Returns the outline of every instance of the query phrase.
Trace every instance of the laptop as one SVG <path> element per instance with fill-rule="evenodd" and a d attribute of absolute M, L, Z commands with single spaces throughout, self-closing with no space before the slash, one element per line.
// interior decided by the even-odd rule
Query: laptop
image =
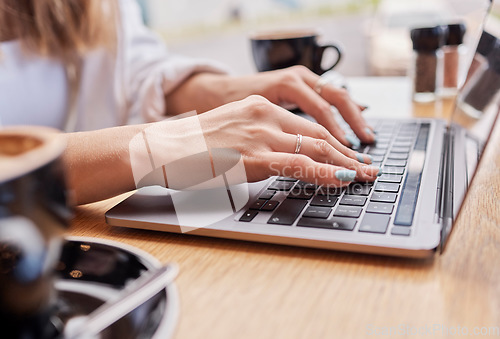
<path fill-rule="evenodd" d="M 456 97 L 454 111 L 449 121 L 433 119 L 381 120 L 370 121 L 377 135 L 377 144 L 359 146 L 358 152 L 371 154 L 375 164 L 382 166 L 383 174 L 373 183 L 353 183 L 345 188 L 328 188 L 286 177 L 272 177 L 264 181 L 248 184 L 244 190 L 249 195 L 242 205 L 233 200 L 235 189 L 226 187 L 231 208 L 226 215 L 222 214 L 212 223 L 213 212 L 210 208 L 190 209 L 189 218 L 179 218 L 179 210 L 176 206 L 176 192 L 162 187 L 147 187 L 140 189 L 106 213 L 106 220 L 109 225 L 115 226 L 288 245 L 418 258 L 430 257 L 444 249 L 472 180 L 499 114 L 500 72 L 500 41 L 484 24 L 489 18 L 487 7 L 476 30 L 468 29 L 472 44 L 471 62 L 467 78 Z"/>

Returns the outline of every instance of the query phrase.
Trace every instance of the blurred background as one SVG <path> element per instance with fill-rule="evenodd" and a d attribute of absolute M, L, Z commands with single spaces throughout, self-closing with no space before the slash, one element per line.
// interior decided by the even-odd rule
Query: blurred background
<path fill-rule="evenodd" d="M 258 31 L 294 28 L 311 28 L 319 30 L 322 43 L 332 42 L 341 46 L 344 54 L 342 60 L 335 70 L 346 76 L 391 75 L 405 75 L 411 58 L 411 44 L 409 33 L 410 27 L 429 26 L 442 23 L 465 21 L 470 31 L 481 19 L 481 13 L 490 0 L 182 0 L 139 0 L 146 23 L 163 37 L 172 52 L 195 57 L 204 57 L 220 61 L 228 65 L 235 75 L 242 75 L 255 72 L 248 36 Z M 497 3 L 493 9 L 495 13 L 500 13 L 500 7 Z M 491 30 L 497 30 L 500 24 L 493 23 Z M 324 63 L 328 65 L 328 55 Z"/>

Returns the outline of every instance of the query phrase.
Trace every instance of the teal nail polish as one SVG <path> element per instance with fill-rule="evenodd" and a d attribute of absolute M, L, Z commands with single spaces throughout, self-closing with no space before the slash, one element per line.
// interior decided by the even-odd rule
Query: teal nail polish
<path fill-rule="evenodd" d="M 348 141 L 349 142 L 350 142 L 352 146 L 357 147 L 361 146 L 360 145 L 360 143 L 359 139 L 358 139 L 354 136 L 350 135 L 346 135 L 345 137 Z"/>
<path fill-rule="evenodd" d="M 382 167 L 379 167 L 379 169 L 377 173 L 377 177 L 380 177 L 382 174 Z"/>
<path fill-rule="evenodd" d="M 373 161 L 373 157 L 371 155 L 367 155 L 369 158 L 372 163 Z"/>
<path fill-rule="evenodd" d="M 371 129 L 367 127 L 365 129 L 366 134 L 371 135 L 373 135 L 373 133 Z"/>
<path fill-rule="evenodd" d="M 346 170 L 339 170 L 335 172 L 335 175 L 338 180 L 346 182 L 349 182 L 354 180 L 356 176 L 356 171 L 352 170 Z"/>
<path fill-rule="evenodd" d="M 358 153 L 356 153 L 356 157 L 359 162 L 361 163 L 365 163 L 362 154 Z"/>

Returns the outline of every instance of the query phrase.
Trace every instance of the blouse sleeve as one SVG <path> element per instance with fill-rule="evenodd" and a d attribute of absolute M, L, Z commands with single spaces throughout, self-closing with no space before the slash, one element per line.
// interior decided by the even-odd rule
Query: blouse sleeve
<path fill-rule="evenodd" d="M 227 73 L 227 69 L 222 64 L 212 61 L 175 55 L 169 53 L 163 41 L 153 32 L 144 25 L 141 16 L 139 7 L 135 0 L 120 0 L 121 24 L 121 32 L 119 32 L 118 51 L 118 67 L 123 68 L 123 95 L 125 95 L 127 123 L 153 122 L 163 119 L 168 111 L 165 101 L 165 96 L 192 74 L 200 72 Z"/>

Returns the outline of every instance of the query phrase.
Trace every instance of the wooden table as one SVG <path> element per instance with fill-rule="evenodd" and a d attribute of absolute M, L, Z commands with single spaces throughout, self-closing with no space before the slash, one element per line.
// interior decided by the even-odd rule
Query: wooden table
<path fill-rule="evenodd" d="M 175 338 L 360 338 L 390 330 L 394 334 L 433 334 L 440 338 L 453 331 L 480 331 L 499 334 L 500 318 L 500 201 L 500 128 L 498 123 L 492 141 L 486 151 L 485 155 L 445 253 L 429 260 L 419 261 L 387 257 L 198 237 L 194 236 L 115 228 L 108 226 L 104 220 L 104 212 L 125 196 L 77 208 L 76 217 L 68 233 L 72 235 L 98 237 L 116 240 L 141 248 L 164 262 L 174 261 L 180 265 L 180 274 L 177 280 L 181 304 L 180 316 Z M 447 101 L 436 104 L 414 106 L 414 114 L 422 116 L 443 116 L 450 106 Z"/>

